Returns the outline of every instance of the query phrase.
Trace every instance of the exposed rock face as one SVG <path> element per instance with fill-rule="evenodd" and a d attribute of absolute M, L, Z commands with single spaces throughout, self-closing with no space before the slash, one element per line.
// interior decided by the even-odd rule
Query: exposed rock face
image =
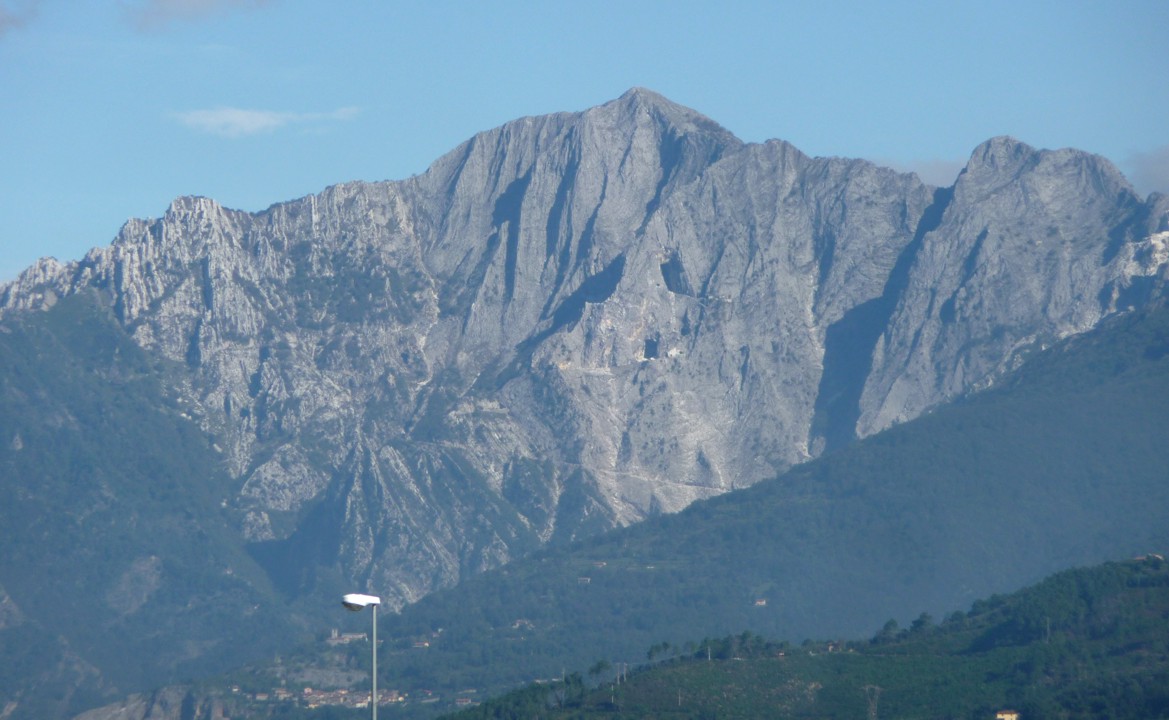
<path fill-rule="evenodd" d="M 946 399 L 991 382 L 1027 348 L 1092 328 L 1104 315 L 1144 301 L 1156 277 L 1165 277 L 1164 242 L 1166 199 L 1161 196 L 1144 205 L 1116 169 L 1102 159 L 1073 150 L 1037 151 L 1008 138 L 995 138 L 978 147 L 960 175 L 936 230 L 925 235 L 908 275 L 906 288 L 878 343 L 862 397 L 859 433 L 868 434 L 913 417 Z"/>
<path fill-rule="evenodd" d="M 752 483 L 840 444 L 908 419 L 998 378 L 1030 348 L 1094 326 L 1104 316 L 1141 303 L 1164 287 L 1169 256 L 1169 198 L 1140 199 L 1107 160 L 1072 150 L 1040 151 L 1004 137 L 978 147 L 953 188 L 940 189 L 861 160 L 809 158 L 787 143 L 744 144 L 712 121 L 643 89 L 583 113 L 525 118 L 474 137 L 415 178 L 399 182 L 346 184 L 254 214 L 232 211 L 204 198 L 179 198 L 160 220 L 128 222 L 113 244 L 71 264 L 42 261 L 0 291 L 6 312 L 41 308 L 69 293 L 98 288 L 139 345 L 189 368 L 182 393 L 204 427 L 216 433 L 249 517 L 241 531 L 289 593 L 305 592 L 311 576 L 281 567 L 332 566 L 398 605 L 545 543 L 571 539 Z"/>
<path fill-rule="evenodd" d="M 119 703 L 87 711 L 77 716 L 74 720 L 216 720 L 227 717 L 224 706 L 219 699 L 202 696 L 183 686 L 170 686 L 146 695 L 136 694 Z"/>

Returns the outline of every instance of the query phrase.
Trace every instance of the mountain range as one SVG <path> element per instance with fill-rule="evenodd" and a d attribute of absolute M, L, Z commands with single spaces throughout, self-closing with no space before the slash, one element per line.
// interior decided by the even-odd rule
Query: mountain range
<path fill-rule="evenodd" d="M 751 485 L 1002 381 L 1030 355 L 1113 316 L 1163 302 L 1169 270 L 1169 197 L 1141 198 L 1107 160 L 1075 150 L 1039 150 L 1004 136 L 978 146 L 952 186 L 943 189 L 863 160 L 808 157 L 786 142 L 744 143 L 713 121 L 645 89 L 634 89 L 613 102 L 582 112 L 521 119 L 475 136 L 411 179 L 377 183 L 350 182 L 255 213 L 230 210 L 206 198 L 180 198 L 157 220 L 130 220 L 112 243 L 75 262 L 40 261 L 0 290 L 0 327 L 18 357 L 42 337 L 25 372 L 46 372 L 34 359 L 57 348 L 70 372 L 93 380 L 116 398 L 140 381 L 154 413 L 139 437 L 173 426 L 177 435 L 152 449 L 192 448 L 191 479 L 159 458 L 142 476 L 176 488 L 154 511 L 219 542 L 211 556 L 253 595 L 288 605 L 292 625 L 324 609 L 341 585 L 375 590 L 394 609 L 547 545 L 566 544 Z M 95 448 L 133 445 L 128 419 L 114 426 L 99 402 L 81 422 L 67 412 L 40 416 L 13 364 L 1 379 L 20 411 L 0 441 L 3 485 L 39 506 L 22 517 L 58 518 L 18 458 L 52 457 L 59 446 L 37 427 L 57 427 Z M 115 598 L 122 577 L 147 578 L 148 597 L 168 594 L 167 559 L 138 545 L 129 556 L 108 551 L 123 570 L 94 580 L 97 595 Z M 128 461 L 112 452 L 108 465 L 82 459 L 54 471 L 65 502 L 120 495 L 97 481 Z M 5 627 L 52 623 L 13 560 L 0 567 Z M 45 531 L 7 523 L 6 545 L 33 546 Z M 54 329 L 79 314 L 103 331 L 91 337 Z M 159 671 L 207 657 L 193 646 Z M 97 347 L 117 350 L 97 364 L 85 356 Z M 152 605 L 130 600 L 123 623 Z M 36 561 L 51 565 L 69 546 Z"/>

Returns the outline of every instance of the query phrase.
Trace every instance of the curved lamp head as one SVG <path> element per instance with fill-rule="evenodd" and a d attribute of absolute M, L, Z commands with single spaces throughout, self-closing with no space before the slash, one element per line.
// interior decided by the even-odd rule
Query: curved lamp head
<path fill-rule="evenodd" d="M 342 603 L 345 608 L 352 611 L 359 611 L 369 606 L 375 606 L 380 605 L 381 601 L 379 597 L 370 595 L 360 594 L 348 594 L 343 596 Z"/>

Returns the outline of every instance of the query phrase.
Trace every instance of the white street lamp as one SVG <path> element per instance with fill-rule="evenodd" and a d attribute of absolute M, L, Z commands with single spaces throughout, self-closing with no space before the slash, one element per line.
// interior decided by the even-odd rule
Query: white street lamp
<path fill-rule="evenodd" d="M 372 607 L 373 616 L 372 645 L 372 688 L 371 697 L 372 719 L 376 720 L 378 699 L 377 694 L 377 623 L 376 619 L 377 607 L 382 602 L 378 596 L 354 593 L 344 595 L 342 599 L 343 606 L 350 611 L 360 611 L 366 607 Z"/>

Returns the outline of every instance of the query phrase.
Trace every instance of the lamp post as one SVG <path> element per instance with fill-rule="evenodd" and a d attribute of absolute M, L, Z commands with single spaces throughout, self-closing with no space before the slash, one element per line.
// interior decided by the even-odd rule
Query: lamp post
<path fill-rule="evenodd" d="M 348 594 L 343 596 L 342 601 L 343 606 L 350 611 L 358 612 L 367 607 L 371 607 L 373 614 L 372 637 L 372 671 L 371 676 L 372 680 L 371 703 L 373 720 L 377 720 L 377 623 L 376 619 L 377 607 L 381 601 L 379 597 L 365 594 Z"/>

